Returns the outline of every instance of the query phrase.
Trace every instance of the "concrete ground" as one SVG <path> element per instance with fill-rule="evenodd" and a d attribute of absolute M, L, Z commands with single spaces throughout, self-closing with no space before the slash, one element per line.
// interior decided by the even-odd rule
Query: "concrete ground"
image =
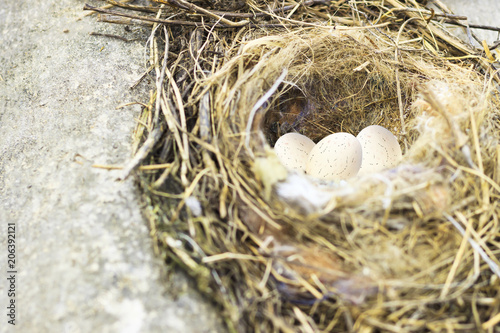
<path fill-rule="evenodd" d="M 0 240 L 0 332 L 10 332 L 13 327 L 7 324 L 6 266 L 7 262 L 6 236 L 8 222 L 16 223 L 16 327 L 18 332 L 219 332 L 222 324 L 214 308 L 188 285 L 185 278 L 175 274 L 175 290 L 169 290 L 165 282 L 164 265 L 152 252 L 152 242 L 138 202 L 138 194 L 132 180 L 121 182 L 115 181 L 119 173 L 91 168 L 91 163 L 123 165 L 131 156 L 131 133 L 140 110 L 138 106 L 115 109 L 118 105 L 129 102 L 142 101 L 148 96 L 146 82 L 137 90 L 128 89 L 144 72 L 144 39 L 146 30 L 124 31 L 125 27 L 96 22 L 95 16 L 76 21 L 82 14 L 83 0 L 3 0 L 0 9 Z M 92 31 L 122 35 L 132 39 L 141 37 L 141 41 L 127 43 L 120 40 L 88 35 Z M 94 5 L 103 5 L 101 1 L 88 1 Z"/>
<path fill-rule="evenodd" d="M 496 0 L 440 0 L 443 3 L 457 15 L 467 16 L 467 23 L 479 25 L 487 25 L 496 27 L 500 27 L 500 1 Z M 471 29 L 471 32 L 475 34 L 480 40 L 486 40 L 490 46 L 496 41 L 500 39 L 500 35 L 498 32 L 481 29 Z M 464 29 L 458 27 L 449 29 L 458 35 L 461 38 L 467 41 L 470 41 Z M 482 47 L 475 39 L 471 43 L 476 47 Z"/>
<path fill-rule="evenodd" d="M 122 35 L 128 38 L 144 37 L 146 32 L 133 27 L 130 33 L 120 26 L 98 23 L 92 17 L 77 21 L 82 14 L 83 0 L 3 0 L 0 10 L 0 282 L 0 332 L 12 332 L 15 328 L 7 323 L 8 290 L 10 286 L 7 282 L 7 223 L 15 223 L 16 231 L 16 304 L 16 331 L 21 332 L 220 332 L 223 328 L 216 310 L 191 287 L 182 275 L 174 274 L 173 280 L 166 284 L 165 266 L 153 253 L 146 222 L 141 215 L 137 192 L 132 181 L 116 182 L 118 173 L 91 168 L 91 163 L 123 165 L 130 157 L 131 133 L 140 110 L 137 106 L 115 109 L 119 104 L 135 101 L 144 101 L 149 86 L 145 82 L 136 90 L 128 89 L 144 72 L 144 41 L 130 42 L 88 35 L 92 31 Z M 500 25 L 500 2 L 495 0 L 445 0 L 456 13 L 470 16 L 470 23 Z M 480 33 L 491 44 L 497 37 L 497 33 Z M 102 1 L 86 0 L 92 4 L 101 5 Z"/>

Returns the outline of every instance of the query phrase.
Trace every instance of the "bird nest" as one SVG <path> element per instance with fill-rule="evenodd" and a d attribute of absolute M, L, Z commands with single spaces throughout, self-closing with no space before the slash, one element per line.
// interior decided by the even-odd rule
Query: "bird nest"
<path fill-rule="evenodd" d="M 230 331 L 337 332 L 399 332 L 495 330 L 500 318 L 500 293 L 499 158 L 499 98 L 496 86 L 498 80 L 489 49 L 475 50 L 445 33 L 444 21 L 459 23 L 457 15 L 425 9 L 417 1 L 359 1 L 288 3 L 247 1 L 222 14 L 228 3 L 198 5 L 181 1 L 158 1 L 171 7 L 146 7 L 156 14 L 142 17 L 142 21 L 155 23 L 149 44 L 156 85 L 135 132 L 137 154 L 124 174 L 137 170 L 155 243 L 170 263 L 177 263 L 196 279 L 199 288 L 218 304 Z M 390 169 L 338 182 L 326 182 L 284 169 L 271 148 L 280 136 L 289 132 L 302 133 L 316 142 L 329 134 L 342 131 L 356 135 L 363 127 L 375 124 L 388 128 L 398 137 L 404 155 L 401 163 Z M 166 19 L 176 13 L 176 24 Z"/>

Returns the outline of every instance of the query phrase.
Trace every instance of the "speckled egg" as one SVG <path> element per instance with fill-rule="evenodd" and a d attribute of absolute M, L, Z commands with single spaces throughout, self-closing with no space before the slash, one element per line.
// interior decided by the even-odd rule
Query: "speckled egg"
<path fill-rule="evenodd" d="M 394 166 L 402 159 L 402 152 L 397 139 L 391 132 L 382 126 L 373 125 L 365 128 L 358 134 L 357 138 L 361 144 L 363 157 L 362 160 L 362 164 L 359 173 L 361 175 L 377 172 Z"/>
<path fill-rule="evenodd" d="M 313 141 L 307 137 L 298 133 L 287 133 L 279 138 L 275 143 L 274 150 L 280 161 L 287 169 L 298 171 L 304 174 L 309 154 L 315 145 Z"/>
<path fill-rule="evenodd" d="M 360 168 L 362 161 L 362 148 L 357 138 L 350 134 L 341 132 L 329 135 L 316 144 L 309 156 L 306 173 L 314 177 L 327 180 L 340 180 L 347 179 L 356 175 Z"/>

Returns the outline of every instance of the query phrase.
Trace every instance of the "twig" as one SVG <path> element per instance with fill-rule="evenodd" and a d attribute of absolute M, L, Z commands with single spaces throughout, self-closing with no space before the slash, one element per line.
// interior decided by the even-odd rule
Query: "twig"
<path fill-rule="evenodd" d="M 100 7 L 99 9 L 108 9 L 113 7 L 115 6 L 111 4 Z M 93 10 L 95 11 L 89 12 L 83 15 L 83 17 L 88 16 L 89 16 L 99 11 Z M 124 2 L 122 2 L 123 4 L 129 2 L 134 1 L 132 0 L 121 0 Z M 81 17 L 76 20 L 80 20 L 83 18 Z"/>
<path fill-rule="evenodd" d="M 479 42 L 478 38 L 474 36 L 474 38 L 472 32 L 469 25 L 466 25 L 466 33 L 469 40 L 470 46 L 473 47 L 474 47 L 474 43 L 473 39 L 474 39 L 478 42 Z"/>
<path fill-rule="evenodd" d="M 112 11 L 95 7 L 85 4 L 82 10 L 90 10 L 101 13 L 130 18 L 135 19 L 157 23 L 169 25 L 184 25 L 200 27 L 204 25 L 203 23 L 199 23 L 190 21 L 176 20 L 168 20 L 160 19 L 144 16 L 134 15 L 123 13 L 114 12 Z"/>
<path fill-rule="evenodd" d="M 116 24 L 131 25 L 137 25 L 150 26 L 154 24 L 153 22 L 148 22 L 138 19 L 134 19 L 121 17 L 117 17 L 112 14 L 100 14 L 98 17 L 97 21 L 100 22 Z"/>
<path fill-rule="evenodd" d="M 442 11 L 446 13 L 451 13 L 451 11 L 442 1 L 438 0 L 433 0 L 434 5 L 435 5 Z"/>
<path fill-rule="evenodd" d="M 172 165 L 172 163 L 165 163 L 163 164 L 142 165 L 137 168 L 137 169 L 142 171 L 149 170 L 156 170 L 170 168 Z M 121 170 L 125 168 L 124 166 L 116 165 L 93 164 L 92 166 L 93 168 L 109 170 Z"/>
<path fill-rule="evenodd" d="M 163 133 L 163 130 L 160 126 L 149 133 L 148 137 L 142 146 L 138 151 L 130 162 L 126 165 L 124 169 L 123 174 L 118 180 L 123 180 L 127 179 L 130 175 L 149 154 L 161 137 Z"/>
<path fill-rule="evenodd" d="M 249 24 L 249 20 L 244 20 L 237 22 L 233 22 L 224 18 L 224 17 L 216 14 L 208 10 L 183 0 L 153 0 L 156 2 L 174 6 L 180 8 L 190 11 L 195 13 L 204 14 L 219 21 L 224 24 L 231 27 L 239 27 L 244 26 Z"/>
<path fill-rule="evenodd" d="M 148 68 L 141 76 L 130 88 L 133 89 L 142 82 L 142 81 L 148 74 L 149 73 L 154 69 L 154 65 L 150 65 Z"/>
<path fill-rule="evenodd" d="M 128 39 L 124 37 L 117 35 L 101 33 L 94 32 L 90 32 L 89 35 L 95 36 L 99 36 L 112 38 L 119 39 L 126 42 L 129 42 L 137 40 L 138 39 Z"/>
<path fill-rule="evenodd" d="M 225 17 L 230 18 L 253 18 L 265 16 L 271 16 L 267 12 L 251 13 L 238 13 L 219 11 L 212 11 L 212 13 Z M 331 2 L 328 0 L 310 0 L 302 3 L 301 5 L 305 7 L 310 6 L 321 4 L 327 4 Z M 280 12 L 286 12 L 291 10 L 297 6 L 295 5 L 289 5 L 269 10 L 269 12 L 275 13 Z"/>
<path fill-rule="evenodd" d="M 221 16 L 225 18 L 238 18 L 242 19 L 247 18 L 254 18 L 269 15 L 265 12 L 255 13 L 239 13 L 222 11 L 212 10 L 210 12 L 216 15 Z M 154 13 L 160 9 L 160 7 L 154 7 L 136 6 L 124 4 L 113 0 L 103 0 L 115 6 L 132 10 Z M 332 0 L 308 0 L 299 5 L 306 7 L 321 4 L 328 5 Z M 269 10 L 274 13 L 278 12 L 286 12 L 291 10 L 297 6 L 295 5 L 289 5 Z M 187 10 L 190 9 L 186 6 L 175 6 Z M 166 2 L 156 1 L 158 2 L 167 4 Z M 170 3 L 168 4 L 172 6 L 176 4 Z"/>
<path fill-rule="evenodd" d="M 444 24 L 445 23 L 462 27 L 468 27 L 477 29 L 488 30 L 493 31 L 500 32 L 500 27 L 490 26 L 485 25 L 469 24 L 465 24 L 451 20 L 444 20 Z"/>
<path fill-rule="evenodd" d="M 162 8 L 159 7 L 149 7 L 143 6 L 129 5 L 123 2 L 119 2 L 114 0 L 103 0 L 105 1 L 110 4 L 110 5 L 127 9 L 132 10 L 145 12 L 154 13 L 155 13 Z"/>
<path fill-rule="evenodd" d="M 489 45 L 489 50 L 491 51 L 499 47 L 497 46 L 500 46 L 500 41 L 496 41 L 491 47 Z"/>
<path fill-rule="evenodd" d="M 124 17 L 137 20 L 168 25 L 179 25 L 199 27 L 212 27 L 216 24 L 209 24 L 201 22 L 196 22 L 180 20 L 171 20 L 159 19 L 151 17 L 145 16 L 134 15 L 123 13 L 115 12 L 108 10 L 95 7 L 85 4 L 83 10 L 90 10 L 110 15 Z M 289 28 L 294 27 L 301 26 L 301 24 L 255 24 L 248 23 L 247 26 L 254 28 Z M 220 28 L 238 28 L 241 26 L 229 26 L 222 24 L 220 24 L 215 27 Z M 118 21 L 114 22 L 108 21 L 112 23 L 118 23 L 127 24 L 129 23 Z M 385 26 L 389 23 L 381 25 L 381 26 Z M 332 28 L 329 25 L 328 28 Z"/>
<path fill-rule="evenodd" d="M 443 13 L 436 13 L 433 11 L 425 10 L 414 8 L 395 8 L 397 9 L 392 9 L 385 14 L 386 15 L 390 14 L 392 12 L 396 13 L 401 12 L 414 12 L 423 14 L 430 15 L 433 17 L 443 17 L 451 19 L 460 20 L 465 20 L 469 19 L 466 16 L 462 16 L 453 14 Z"/>

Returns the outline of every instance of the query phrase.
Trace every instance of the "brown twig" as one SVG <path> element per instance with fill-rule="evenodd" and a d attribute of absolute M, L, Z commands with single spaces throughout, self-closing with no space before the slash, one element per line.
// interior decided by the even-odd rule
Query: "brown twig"
<path fill-rule="evenodd" d="M 392 12 L 396 13 L 401 12 L 412 12 L 430 15 L 433 17 L 442 17 L 450 19 L 461 20 L 465 20 L 469 19 L 465 16 L 462 16 L 453 14 L 443 13 L 437 13 L 433 10 L 424 10 L 413 8 L 396 8 L 391 10 L 389 13 Z"/>
<path fill-rule="evenodd" d="M 102 0 L 113 6 L 119 7 L 131 10 L 138 11 L 153 13 L 155 13 L 161 8 L 157 7 L 150 7 L 133 5 L 129 5 L 125 3 L 116 1 L 114 0 Z"/>
<path fill-rule="evenodd" d="M 108 10 L 95 7 L 85 4 L 82 10 L 90 10 L 101 13 L 130 18 L 132 19 L 136 19 L 144 21 L 169 25 L 183 25 L 194 26 L 198 27 L 205 26 L 203 23 L 199 23 L 190 21 L 178 20 L 171 20 L 157 19 L 152 17 L 135 15 L 128 14 L 115 12 Z"/>
<path fill-rule="evenodd" d="M 489 46 L 490 51 L 491 51 L 499 47 L 500 45 L 500 41 L 496 41 L 490 48 Z"/>
<path fill-rule="evenodd" d="M 199 27 L 211 27 L 215 25 L 210 23 L 196 22 L 181 20 L 169 20 L 159 19 L 151 17 L 145 16 L 134 15 L 116 12 L 95 7 L 85 4 L 83 10 L 89 10 L 110 15 L 124 17 L 137 20 L 168 25 L 179 25 Z M 257 24 L 247 23 L 246 27 L 247 26 L 253 28 L 288 28 L 300 26 L 301 25 L 295 24 Z M 219 28 L 237 28 L 241 26 L 228 26 L 224 24 L 220 23 L 216 25 Z M 116 23 L 114 22 L 108 21 L 109 23 Z M 117 23 L 123 23 L 121 22 L 116 22 Z"/>
<path fill-rule="evenodd" d="M 110 23 L 114 24 L 135 25 L 139 25 L 150 26 L 154 24 L 155 23 L 151 22 L 144 21 L 140 19 L 134 19 L 123 17 L 119 17 L 115 16 L 112 14 L 99 14 L 97 21 L 100 22 Z"/>
<path fill-rule="evenodd" d="M 218 15 L 213 12 L 196 5 L 183 0 L 153 0 L 156 2 L 169 5 L 190 11 L 196 13 L 200 14 L 204 14 L 219 21 L 224 24 L 231 27 L 239 27 L 244 26 L 249 24 L 249 20 L 243 20 L 238 22 L 234 22 L 227 19 L 222 16 Z"/>
<path fill-rule="evenodd" d="M 124 37 L 118 35 L 108 34 L 94 32 L 90 32 L 89 35 L 95 36 L 99 36 L 112 38 L 119 39 L 126 42 L 129 42 L 137 40 L 138 39 L 128 39 Z"/>
<path fill-rule="evenodd" d="M 108 9 L 113 7 L 115 5 L 111 4 L 106 5 L 99 8 L 101 9 Z M 89 12 L 85 14 L 84 15 L 84 16 L 88 16 L 96 13 L 98 11 L 91 11 L 93 12 Z M 130 2 L 133 0 L 122 0 L 122 3 L 120 4 L 124 4 L 128 2 Z M 82 19 L 81 18 L 81 17 L 77 19 L 78 20 Z"/>
<path fill-rule="evenodd" d="M 268 14 L 264 12 L 258 13 L 240 13 L 221 11 L 211 10 L 210 12 L 216 15 L 225 17 L 226 18 L 241 18 L 239 19 L 262 17 L 268 15 Z M 139 11 L 154 13 L 158 11 L 161 7 L 150 7 L 129 5 L 112 0 L 103 0 L 112 5 L 123 8 L 132 10 Z M 332 1 L 330 0 L 309 0 L 302 3 L 301 6 L 305 7 L 312 6 L 320 4 L 327 5 Z M 276 13 L 279 12 L 287 12 L 291 10 L 297 6 L 295 5 L 290 5 L 270 10 L 270 12 Z M 189 11 L 189 8 L 183 5 L 179 6 L 175 6 Z M 173 4 L 171 3 L 167 5 L 173 6 Z"/>
<path fill-rule="evenodd" d="M 269 16 L 269 14 L 265 12 L 255 13 L 238 13 L 219 11 L 212 11 L 212 13 L 229 18 L 254 18 L 258 17 Z M 326 4 L 330 3 L 330 0 L 310 0 L 302 3 L 301 5 L 305 7 L 310 6 L 321 4 Z M 295 5 L 289 5 L 281 7 L 270 10 L 268 11 L 274 13 L 281 12 L 286 12 L 291 10 L 297 6 Z"/>
<path fill-rule="evenodd" d="M 143 165 L 137 167 L 137 170 L 143 171 L 152 170 L 157 170 L 170 168 L 172 165 L 172 163 L 162 163 L 164 164 Z M 109 170 L 121 170 L 125 168 L 125 166 L 117 165 L 92 164 L 94 165 L 90 166 L 93 168 Z"/>
<path fill-rule="evenodd" d="M 500 27 L 491 26 L 483 25 L 469 24 L 465 24 L 451 20 L 445 20 L 444 23 L 455 25 L 463 27 L 475 28 L 476 29 L 488 30 L 493 31 L 500 32 Z"/>
<path fill-rule="evenodd" d="M 124 166 L 122 175 L 118 180 L 123 180 L 127 179 L 134 170 L 138 168 L 141 163 L 149 154 L 156 144 L 160 139 L 164 132 L 164 128 L 160 127 L 157 127 L 150 132 L 146 140 L 140 148 L 135 155 L 133 159 Z"/>

